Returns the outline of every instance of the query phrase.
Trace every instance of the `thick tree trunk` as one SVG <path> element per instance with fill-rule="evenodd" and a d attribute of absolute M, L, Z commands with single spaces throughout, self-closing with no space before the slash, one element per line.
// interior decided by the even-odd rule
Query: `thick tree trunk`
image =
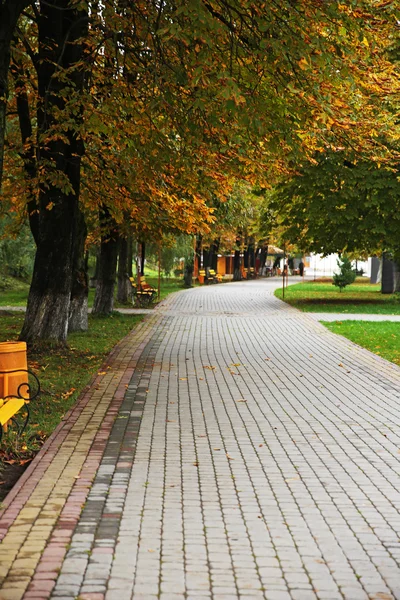
<path fill-rule="evenodd" d="M 87 259 L 85 255 L 85 245 L 87 234 L 87 229 L 83 213 L 79 209 L 77 220 L 77 228 L 74 243 L 73 268 L 69 314 L 68 332 L 81 331 L 88 331 L 88 290 L 89 292 L 87 269 Z"/>
<path fill-rule="evenodd" d="M 70 202 L 57 190 L 51 189 L 47 194 L 41 193 L 40 228 L 32 281 L 29 294 L 24 324 L 21 332 L 20 339 L 32 344 L 37 341 L 47 340 L 53 342 L 65 343 L 67 338 L 69 310 L 73 267 L 73 243 L 74 221 L 77 210 L 75 197 L 70 198 Z M 49 202 L 54 203 L 51 211 L 45 209 Z"/>
<path fill-rule="evenodd" d="M 119 238 L 116 224 L 110 216 L 107 208 L 103 207 L 100 212 L 100 221 L 103 233 L 102 234 L 99 264 L 99 277 L 97 281 L 96 291 L 92 313 L 98 315 L 108 315 L 112 313 L 114 304 L 114 292 L 118 252 L 118 244 Z"/>
<path fill-rule="evenodd" d="M 25 7 L 29 5 L 29 0 L 3 0 L 0 4 L 0 188 L 1 190 L 4 162 L 4 146 L 6 130 L 6 109 L 8 94 L 8 74 L 10 63 L 10 48 L 15 29 L 18 19 Z"/>
<path fill-rule="evenodd" d="M 118 268 L 118 279 L 117 298 L 118 302 L 127 304 L 130 299 L 130 291 L 132 288 L 131 284 L 129 280 L 127 259 L 128 261 L 128 240 L 121 236 L 119 245 Z M 132 271 L 132 265 L 131 268 Z"/>
<path fill-rule="evenodd" d="M 39 147 L 38 159 L 45 169 L 44 174 L 49 176 L 39 192 L 38 214 L 30 226 L 36 231 L 37 252 L 25 319 L 20 338 L 30 343 L 41 341 L 66 343 L 74 264 L 75 237 L 78 231 L 79 216 L 80 169 L 83 146 L 75 127 L 79 127 L 81 116 L 80 109 L 68 129 L 59 120 L 65 107 L 66 99 L 70 100 L 71 89 L 77 93 L 76 102 L 79 110 L 80 94 L 84 87 L 85 69 L 72 69 L 84 58 L 84 49 L 81 40 L 87 32 L 87 14 L 84 10 L 69 8 L 69 0 L 55 0 L 51 3 L 41 2 L 38 23 L 38 107 L 37 116 Z M 65 190 L 65 186 L 52 184 L 54 178 L 64 180 L 70 184 L 71 190 Z M 61 69 L 68 70 L 68 81 L 54 74 Z M 54 131 L 63 126 L 63 137 L 54 136 Z"/>

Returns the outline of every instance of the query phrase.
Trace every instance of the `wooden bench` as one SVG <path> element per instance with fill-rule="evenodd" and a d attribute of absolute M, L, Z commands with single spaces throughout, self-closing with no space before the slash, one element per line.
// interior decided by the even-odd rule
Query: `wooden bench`
<path fill-rule="evenodd" d="M 16 394 L 10 395 L 0 399 L 0 442 L 4 433 L 7 433 L 9 425 L 13 425 L 17 428 L 17 432 L 20 436 L 24 432 L 29 420 L 29 403 L 39 395 L 40 391 L 40 384 L 38 379 L 35 374 L 28 370 L 22 369 L 4 372 L 0 370 L 0 376 L 7 377 L 17 373 L 26 374 L 27 382 L 19 384 Z M 29 376 L 33 381 L 33 385 L 27 381 Z"/>
<path fill-rule="evenodd" d="M 214 269 L 209 269 L 208 273 L 208 277 L 207 282 L 210 284 L 218 283 L 219 282 L 218 277 Z"/>
<path fill-rule="evenodd" d="M 144 276 L 140 276 L 140 285 L 138 286 L 134 278 L 130 277 L 133 293 L 133 300 L 136 305 L 143 307 L 148 307 L 154 300 L 157 294 L 157 290 L 151 286 L 147 283 Z"/>

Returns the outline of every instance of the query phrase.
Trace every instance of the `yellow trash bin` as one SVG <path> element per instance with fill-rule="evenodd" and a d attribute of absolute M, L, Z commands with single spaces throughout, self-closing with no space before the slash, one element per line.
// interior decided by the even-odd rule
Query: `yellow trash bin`
<path fill-rule="evenodd" d="M 28 388 L 24 385 L 20 386 L 28 383 L 27 362 L 27 348 L 25 342 L 2 342 L 0 345 L 0 399 L 11 395 L 18 396 L 18 390 L 20 387 L 20 394 L 27 399 L 28 396 Z"/>

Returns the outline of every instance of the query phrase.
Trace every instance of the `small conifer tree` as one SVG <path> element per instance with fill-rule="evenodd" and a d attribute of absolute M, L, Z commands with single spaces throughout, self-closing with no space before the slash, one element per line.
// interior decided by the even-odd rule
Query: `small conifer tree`
<path fill-rule="evenodd" d="M 337 264 L 340 269 L 340 272 L 333 275 L 333 285 L 339 287 L 342 293 L 343 288 L 352 283 L 353 283 L 356 277 L 356 271 L 352 268 L 351 261 L 345 256 L 337 260 Z"/>

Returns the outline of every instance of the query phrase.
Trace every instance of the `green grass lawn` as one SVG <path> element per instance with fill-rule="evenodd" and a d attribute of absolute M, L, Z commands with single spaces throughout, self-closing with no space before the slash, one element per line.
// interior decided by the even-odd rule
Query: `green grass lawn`
<path fill-rule="evenodd" d="M 5 288 L 0 288 L 0 306 L 5 306 L 22 307 L 26 306 L 29 290 L 29 284 L 14 279 L 14 283 Z M 171 293 L 183 289 L 183 280 L 176 278 L 161 278 L 160 295 L 160 301 L 162 300 Z M 147 283 L 156 289 L 158 289 L 158 277 L 145 276 Z M 95 291 L 92 287 L 89 291 L 89 296 L 88 301 L 89 307 L 92 307 L 94 298 Z M 131 303 L 124 305 L 115 302 L 115 308 L 125 307 L 132 307 Z"/>
<path fill-rule="evenodd" d="M 31 416 L 30 423 L 22 439 L 17 441 L 10 427 L 10 434 L 4 437 L 0 450 L 0 459 L 6 457 L 18 457 L 19 461 L 32 457 L 60 421 L 65 413 L 72 407 L 80 393 L 97 371 L 117 342 L 123 338 L 144 317 L 120 314 L 116 312 L 109 317 L 101 318 L 89 316 L 89 331 L 68 335 L 68 347 L 60 349 L 28 350 L 29 368 L 37 374 L 41 382 L 42 392 L 39 400 L 30 404 Z M 29 290 L 29 284 L 10 278 L 4 278 L 0 287 L 0 306 L 25 306 Z M 22 313 L 1 311 L 0 316 L 0 341 L 17 340 L 22 327 L 24 317 Z M 183 289 L 182 279 L 161 279 L 161 300 L 171 293 Z M 154 287 L 158 286 L 158 277 L 146 277 L 148 283 Z M 93 306 L 94 290 L 89 290 L 89 306 Z"/>
<path fill-rule="evenodd" d="M 104 318 L 89 317 L 89 331 L 74 333 L 68 337 L 68 347 L 60 349 L 49 349 L 40 351 L 28 350 L 28 366 L 39 378 L 42 390 L 40 398 L 30 404 L 30 423 L 22 439 L 15 446 L 12 434 L 3 438 L 0 456 L 14 453 L 24 458 L 32 456 L 61 420 L 63 416 L 75 402 L 80 393 L 100 367 L 109 353 L 118 341 L 125 337 L 139 321 L 144 318 L 140 315 L 124 315 L 115 312 L 112 316 Z M 6 312 L 0 313 L 0 341 L 16 340 L 21 329 L 23 320 L 23 314 Z"/>
<path fill-rule="evenodd" d="M 400 314 L 400 304 L 398 295 L 394 294 L 388 295 L 380 293 L 380 284 L 372 285 L 366 280 L 359 278 L 355 283 L 346 287 L 341 293 L 337 287 L 332 285 L 331 280 L 318 280 L 314 282 L 306 282 L 288 286 L 285 290 L 285 302 L 305 312 L 326 312 L 374 314 Z M 277 298 L 282 299 L 282 288 L 275 291 Z"/>
<path fill-rule="evenodd" d="M 391 322 L 387 321 L 379 322 L 344 320 L 346 321 L 322 322 L 324 326 L 335 333 L 340 334 L 363 347 L 400 366 L 400 322 Z"/>

